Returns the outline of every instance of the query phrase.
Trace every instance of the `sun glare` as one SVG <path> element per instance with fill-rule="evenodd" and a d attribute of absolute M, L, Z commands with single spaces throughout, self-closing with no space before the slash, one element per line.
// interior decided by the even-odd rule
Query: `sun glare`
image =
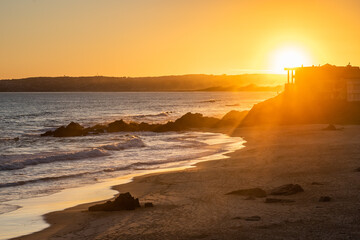
<path fill-rule="evenodd" d="M 309 65 L 310 63 L 309 58 L 305 52 L 302 49 L 293 47 L 285 47 L 287 48 L 282 48 L 275 51 L 273 55 L 271 60 L 272 62 L 272 70 L 276 73 L 285 73 L 284 68 L 289 67 L 299 67 L 303 65 Z"/>

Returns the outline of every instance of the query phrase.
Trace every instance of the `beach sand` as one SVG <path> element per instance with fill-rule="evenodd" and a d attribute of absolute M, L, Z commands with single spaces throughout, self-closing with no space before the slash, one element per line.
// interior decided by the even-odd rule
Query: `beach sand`
<path fill-rule="evenodd" d="M 357 170 L 360 166 L 360 126 L 345 126 L 343 130 L 331 131 L 323 131 L 324 125 L 307 125 L 305 126 L 288 126 L 268 128 L 264 127 L 256 127 L 237 129 L 233 134 L 244 138 L 247 142 L 246 147 L 231 154 L 230 158 L 221 160 L 198 163 L 196 167 L 180 171 L 148 175 L 135 178 L 133 182 L 115 187 L 119 192 L 128 192 L 140 199 L 140 203 L 152 202 L 156 207 L 138 209 L 134 211 L 106 212 L 88 212 L 87 207 L 95 203 L 81 205 L 62 211 L 47 214 L 45 218 L 52 226 L 42 231 L 18 239 L 163 239 L 327 239 L 360 239 L 360 174 Z M 224 194 L 235 190 L 258 187 L 267 191 L 287 183 L 300 184 L 305 192 L 287 196 L 267 196 L 273 198 L 280 198 L 296 201 L 289 203 L 265 203 L 265 198 L 248 199 L 242 196 Z M 318 202 L 321 196 L 331 196 L 331 202 Z M 245 217 L 260 216 L 259 221 L 246 221 Z"/>

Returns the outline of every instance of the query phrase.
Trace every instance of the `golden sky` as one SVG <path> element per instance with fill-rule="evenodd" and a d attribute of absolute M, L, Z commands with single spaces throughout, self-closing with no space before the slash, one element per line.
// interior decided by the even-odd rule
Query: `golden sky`
<path fill-rule="evenodd" d="M 284 63 L 315 65 L 329 63 L 339 65 L 360 65 L 360 0 L 238 0 L 43 0 L 0 0 L 0 79 L 36 76 L 74 76 L 95 75 L 118 76 L 151 76 L 196 73 L 217 74 L 266 73 L 281 69 Z M 298 61 L 287 61 L 289 56 L 294 56 Z M 286 52 L 295 51 L 293 55 Z"/>

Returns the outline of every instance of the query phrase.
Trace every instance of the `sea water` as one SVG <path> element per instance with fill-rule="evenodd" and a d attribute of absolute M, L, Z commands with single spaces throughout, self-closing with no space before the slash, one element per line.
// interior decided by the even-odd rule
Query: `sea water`
<path fill-rule="evenodd" d="M 188 112 L 201 113 L 207 116 L 221 117 L 231 110 L 248 110 L 255 104 L 276 95 L 272 92 L 241 92 L 237 93 L 221 92 L 182 92 L 170 93 L 155 93 L 0 93 L 0 222 L 8 224 L 8 233 L 4 234 L 5 229 L 1 229 L 0 239 L 17 236 L 31 232 L 31 223 L 27 224 L 28 229 L 24 232 L 16 231 L 17 222 L 27 219 L 21 216 L 33 206 L 25 203 L 38 200 L 51 201 L 51 196 L 85 186 L 109 186 L 109 182 L 122 176 L 129 176 L 157 170 L 190 166 L 193 162 L 221 158 L 225 154 L 241 148 L 243 140 L 218 133 L 194 132 L 167 132 L 163 133 L 143 132 L 131 132 L 107 133 L 96 135 L 66 138 L 40 137 L 41 133 L 51 130 L 74 121 L 86 126 L 119 120 L 154 123 L 161 123 L 178 118 Z M 57 199 L 56 207 L 47 210 L 59 210 L 69 206 Z M 73 198 L 72 203 L 82 203 Z M 42 227 L 34 228 L 34 232 Z M 110 182 L 115 185 L 120 182 Z M 110 197 L 105 194 L 101 197 Z M 41 210 L 41 214 L 47 213 Z"/>

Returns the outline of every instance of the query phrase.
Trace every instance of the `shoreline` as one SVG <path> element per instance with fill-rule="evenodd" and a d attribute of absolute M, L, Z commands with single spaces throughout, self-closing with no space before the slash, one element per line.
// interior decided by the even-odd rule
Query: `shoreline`
<path fill-rule="evenodd" d="M 104 181 L 98 183 L 72 188 L 64 189 L 59 192 L 45 196 L 19 200 L 14 200 L 9 202 L 10 204 L 14 204 L 22 206 L 16 211 L 12 211 L 4 214 L 0 217 L 4 218 L 3 223 L 4 232 L 8 231 L 13 232 L 21 228 L 21 233 L 25 233 L 23 235 L 9 238 L 10 234 L 6 235 L 0 236 L 1 239 L 15 239 L 34 234 L 48 229 L 51 225 L 46 221 L 45 216 L 54 212 L 63 211 L 82 205 L 86 205 L 105 201 L 110 198 L 111 199 L 118 195 L 119 191 L 116 190 L 116 186 L 132 182 L 134 178 L 140 177 L 146 175 L 160 174 L 175 171 L 191 168 L 193 168 L 195 164 L 205 161 L 210 161 L 227 158 L 227 154 L 234 151 L 231 146 L 226 152 L 220 152 L 202 156 L 194 159 L 184 161 L 179 163 L 174 166 L 164 166 L 159 169 L 150 169 L 138 170 L 134 173 L 107 179 Z M 7 224 L 6 219 L 15 219 L 16 224 L 8 223 Z M 243 140 L 239 137 L 240 145 L 238 148 L 243 148 Z M 27 222 L 32 222 L 31 226 L 28 226 Z M 71 196 L 77 196 L 72 200 Z M 63 199 L 62 201 L 58 201 L 57 199 Z"/>
<path fill-rule="evenodd" d="M 322 131 L 325 125 L 306 125 L 304 126 L 286 126 L 270 128 L 262 127 L 243 128 L 236 130 L 233 136 L 242 136 L 246 142 L 245 147 L 230 154 L 230 158 L 197 163 L 194 168 L 179 171 L 146 175 L 134 178 L 132 182 L 114 186 L 113 189 L 123 193 L 128 191 L 142 202 L 149 201 L 154 203 L 155 207 L 150 209 L 140 209 L 129 212 L 87 212 L 87 207 L 95 203 L 88 203 L 69 208 L 63 211 L 53 212 L 45 215 L 45 219 L 51 226 L 39 232 L 14 239 L 47 239 L 51 238 L 62 239 L 157 239 L 161 238 L 190 239 L 234 239 L 239 237 L 258 239 L 273 235 L 275 239 L 289 239 L 310 238 L 331 239 L 355 238 L 360 236 L 358 228 L 360 220 L 355 209 L 360 209 L 357 185 L 352 183 L 358 181 L 359 174 L 354 171 L 360 164 L 357 157 L 360 152 L 357 147 L 360 142 L 360 126 L 347 126 L 342 131 Z M 305 189 L 304 193 L 285 197 L 296 202 L 285 204 L 266 204 L 263 199 L 246 200 L 242 197 L 225 195 L 225 193 L 243 188 L 258 187 L 268 190 L 274 187 L 290 183 L 298 183 Z M 323 195 L 329 195 L 334 200 L 328 203 L 319 203 L 318 198 Z M 261 216 L 261 221 L 249 222 L 240 219 L 247 216 Z M 71 224 L 67 219 L 72 219 Z"/>

